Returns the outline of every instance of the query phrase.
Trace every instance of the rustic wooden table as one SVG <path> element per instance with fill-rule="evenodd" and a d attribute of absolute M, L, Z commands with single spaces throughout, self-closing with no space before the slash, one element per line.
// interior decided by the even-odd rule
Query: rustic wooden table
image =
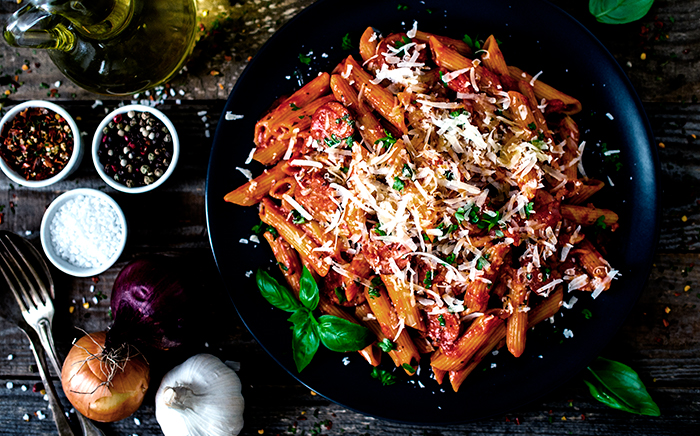
<path fill-rule="evenodd" d="M 180 132 L 184 155 L 171 181 L 150 195 L 125 195 L 104 187 L 87 155 L 73 177 L 50 188 L 32 190 L 16 186 L 0 175 L 0 229 L 17 232 L 38 244 L 39 226 L 45 207 L 60 193 L 79 186 L 105 190 L 120 203 L 129 221 L 129 242 L 119 262 L 95 280 L 69 277 L 56 271 L 57 291 L 54 331 L 60 356 L 65 355 L 73 338 L 82 335 L 78 329 L 93 332 L 109 328 L 109 298 L 94 303 L 93 297 L 100 293 L 109 297 L 115 276 L 130 260 L 145 253 L 165 253 L 188 258 L 206 290 L 206 304 L 220 323 L 212 323 L 198 348 L 241 363 L 240 376 L 244 384 L 246 426 L 241 434 L 464 435 L 518 434 L 687 435 L 700 433 L 700 268 L 694 268 L 700 249 L 700 38 L 700 0 L 658 0 L 642 21 L 616 27 L 597 23 L 588 15 L 586 0 L 554 1 L 586 25 L 611 51 L 636 87 L 652 124 L 661 164 L 662 217 L 660 242 L 649 281 L 632 314 L 604 351 L 604 356 L 625 362 L 637 370 L 661 410 L 661 417 L 638 416 L 610 409 L 591 398 L 579 375 L 547 396 L 512 412 L 473 423 L 443 428 L 396 424 L 360 415 L 314 395 L 279 368 L 245 330 L 225 295 L 208 244 L 204 208 L 205 180 L 211 140 L 228 94 L 252 55 L 272 33 L 313 1 L 309 0 L 251 0 L 240 2 L 205 1 L 211 13 L 194 61 L 164 89 L 139 96 L 158 101 L 158 107 L 170 117 Z M 85 92 L 65 79 L 42 51 L 9 48 L 0 43 L 0 69 L 4 78 L 0 92 L 6 107 L 28 99 L 46 99 L 63 105 L 76 119 L 88 141 L 103 115 L 122 101 Z M 52 419 L 38 419 L 36 411 L 49 415 L 48 403 L 31 389 L 39 379 L 26 338 L 14 325 L 0 318 L 0 433 L 10 435 L 55 435 Z M 160 435 L 151 394 L 132 418 L 101 426 L 108 435 Z M 16 8 L 15 1 L 0 3 L 3 15 Z"/>

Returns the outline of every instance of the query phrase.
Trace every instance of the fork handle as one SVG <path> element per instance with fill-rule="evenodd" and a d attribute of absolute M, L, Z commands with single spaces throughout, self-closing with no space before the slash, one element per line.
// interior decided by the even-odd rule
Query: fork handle
<path fill-rule="evenodd" d="M 52 334 L 51 331 L 51 323 L 45 318 L 39 321 L 39 327 L 38 331 L 40 341 L 57 374 L 62 374 L 61 365 L 56 352 Z M 79 421 L 80 426 L 84 436 L 104 436 L 104 433 L 90 420 L 76 410 L 75 413 Z"/>
<path fill-rule="evenodd" d="M 57 393 L 53 384 L 50 379 L 49 373 L 46 362 L 44 350 L 37 334 L 33 329 L 24 329 L 20 327 L 29 339 L 31 347 L 33 353 L 39 370 L 40 376 L 48 395 L 49 405 L 52 411 L 53 418 L 58 430 L 59 436 L 75 436 L 64 414 L 62 405 L 58 399 Z"/>

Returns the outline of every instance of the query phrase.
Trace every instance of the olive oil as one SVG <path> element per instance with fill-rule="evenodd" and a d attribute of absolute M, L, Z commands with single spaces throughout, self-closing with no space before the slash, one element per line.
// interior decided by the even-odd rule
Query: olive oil
<path fill-rule="evenodd" d="M 114 95 L 128 95 L 162 84 L 180 70 L 193 49 L 196 33 L 196 0 L 34 0 L 12 17 L 17 21 L 6 28 L 5 37 L 11 44 L 41 48 L 49 48 L 50 57 L 63 74 L 80 86 L 92 92 Z M 32 28 L 25 31 L 26 26 L 19 25 L 22 19 L 31 20 Z"/>

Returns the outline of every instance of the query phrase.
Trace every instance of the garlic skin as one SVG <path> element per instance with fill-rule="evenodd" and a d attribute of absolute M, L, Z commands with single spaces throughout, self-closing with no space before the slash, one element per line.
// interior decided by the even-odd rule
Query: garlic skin
<path fill-rule="evenodd" d="M 241 392 L 241 383 L 235 372 L 215 356 L 208 354 L 197 354 L 174 368 L 164 376 L 155 398 L 155 412 L 156 418 L 165 436 L 237 436 L 243 427 L 244 400 Z"/>

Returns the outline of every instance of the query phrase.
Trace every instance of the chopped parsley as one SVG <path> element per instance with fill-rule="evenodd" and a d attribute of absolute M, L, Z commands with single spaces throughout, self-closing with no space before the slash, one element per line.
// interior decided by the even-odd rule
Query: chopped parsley
<path fill-rule="evenodd" d="M 525 214 L 526 218 L 529 218 L 532 213 L 533 215 L 534 211 L 534 202 L 531 202 L 527 203 L 524 209 Z"/>
<path fill-rule="evenodd" d="M 454 173 L 453 175 L 452 171 L 449 170 L 444 173 L 444 175 L 445 179 L 449 181 L 455 180 L 454 179 Z"/>
<path fill-rule="evenodd" d="M 592 316 L 592 312 L 588 309 L 583 309 L 582 312 L 581 312 L 585 319 L 591 319 L 593 315 Z"/>
<path fill-rule="evenodd" d="M 378 235 L 381 236 L 386 236 L 386 232 L 380 229 L 381 225 L 380 223 L 377 223 L 372 230 L 373 231 Z"/>
<path fill-rule="evenodd" d="M 389 339 L 385 337 L 382 341 L 378 342 L 378 346 L 385 352 L 388 352 L 396 349 L 396 344 Z"/>
<path fill-rule="evenodd" d="M 526 126 L 531 130 L 535 130 L 537 126 L 536 125 L 533 121 Z"/>
<path fill-rule="evenodd" d="M 410 365 L 411 364 L 405 363 L 403 365 L 402 363 L 402 368 L 411 374 L 415 373 L 416 371 L 417 370 Z"/>
<path fill-rule="evenodd" d="M 488 266 L 489 264 L 488 260 L 484 257 L 482 256 L 478 258 L 476 262 L 476 266 L 477 270 L 482 270 L 483 268 Z"/>
<path fill-rule="evenodd" d="M 300 62 L 306 65 L 309 65 L 311 61 L 311 57 L 300 53 L 298 56 Z"/>
<path fill-rule="evenodd" d="M 445 260 L 447 263 L 452 264 L 456 261 L 456 254 L 454 253 L 452 253 L 446 257 Z"/>
<path fill-rule="evenodd" d="M 434 271 L 428 271 L 426 274 L 426 276 L 423 281 L 423 283 L 427 289 L 431 287 L 433 283 L 432 281 L 434 277 Z"/>
<path fill-rule="evenodd" d="M 295 224 L 304 224 L 307 220 L 295 209 L 291 211 L 292 217 L 292 222 Z"/>
<path fill-rule="evenodd" d="M 413 171 L 407 163 L 404 163 L 403 167 L 402 168 L 402 175 L 407 178 L 412 179 L 414 174 Z"/>
<path fill-rule="evenodd" d="M 330 148 L 334 148 L 335 147 L 341 143 L 341 139 L 338 138 L 335 134 L 331 134 L 330 138 L 327 137 L 323 139 L 325 145 Z"/>
<path fill-rule="evenodd" d="M 350 50 L 354 48 L 349 33 L 347 33 L 342 37 L 341 48 L 344 50 Z"/>
<path fill-rule="evenodd" d="M 296 111 L 302 109 L 295 104 L 296 103 L 293 103 L 293 102 L 288 105 L 291 107 L 292 111 Z"/>
<path fill-rule="evenodd" d="M 397 6 L 397 10 L 401 11 L 405 11 L 408 10 L 408 6 L 407 5 L 399 4 Z"/>
<path fill-rule="evenodd" d="M 464 221 L 466 212 L 464 208 L 462 207 L 461 207 L 454 213 L 455 218 L 458 222 L 460 224 Z"/>
<path fill-rule="evenodd" d="M 397 383 L 398 379 L 397 377 L 385 370 L 380 369 L 374 366 L 370 374 L 372 378 L 378 379 L 384 386 L 392 385 Z"/>
<path fill-rule="evenodd" d="M 395 176 L 394 178 L 394 182 L 392 188 L 395 190 L 400 191 L 404 189 L 405 185 L 405 184 L 399 177 Z"/>
<path fill-rule="evenodd" d="M 373 288 L 368 291 L 368 292 L 371 298 L 377 298 L 381 296 L 380 292 L 378 288 Z"/>
<path fill-rule="evenodd" d="M 446 322 L 444 317 L 441 313 L 438 317 L 438 319 L 439 325 L 444 327 L 446 324 Z"/>
<path fill-rule="evenodd" d="M 605 217 L 606 216 L 602 215 L 595 221 L 594 226 L 597 228 L 601 230 L 606 230 L 607 226 L 607 225 L 605 222 Z"/>
<path fill-rule="evenodd" d="M 493 227 L 497 226 L 500 218 L 500 211 L 485 211 L 482 215 L 478 223 L 477 222 L 477 227 L 481 229 L 486 229 L 489 231 L 491 231 Z"/>
<path fill-rule="evenodd" d="M 385 130 L 386 136 L 383 138 L 379 139 L 375 141 L 375 145 L 380 145 L 382 149 L 387 149 L 391 147 L 392 145 L 396 143 L 397 139 L 393 137 L 393 136 L 390 132 L 386 131 Z"/>

